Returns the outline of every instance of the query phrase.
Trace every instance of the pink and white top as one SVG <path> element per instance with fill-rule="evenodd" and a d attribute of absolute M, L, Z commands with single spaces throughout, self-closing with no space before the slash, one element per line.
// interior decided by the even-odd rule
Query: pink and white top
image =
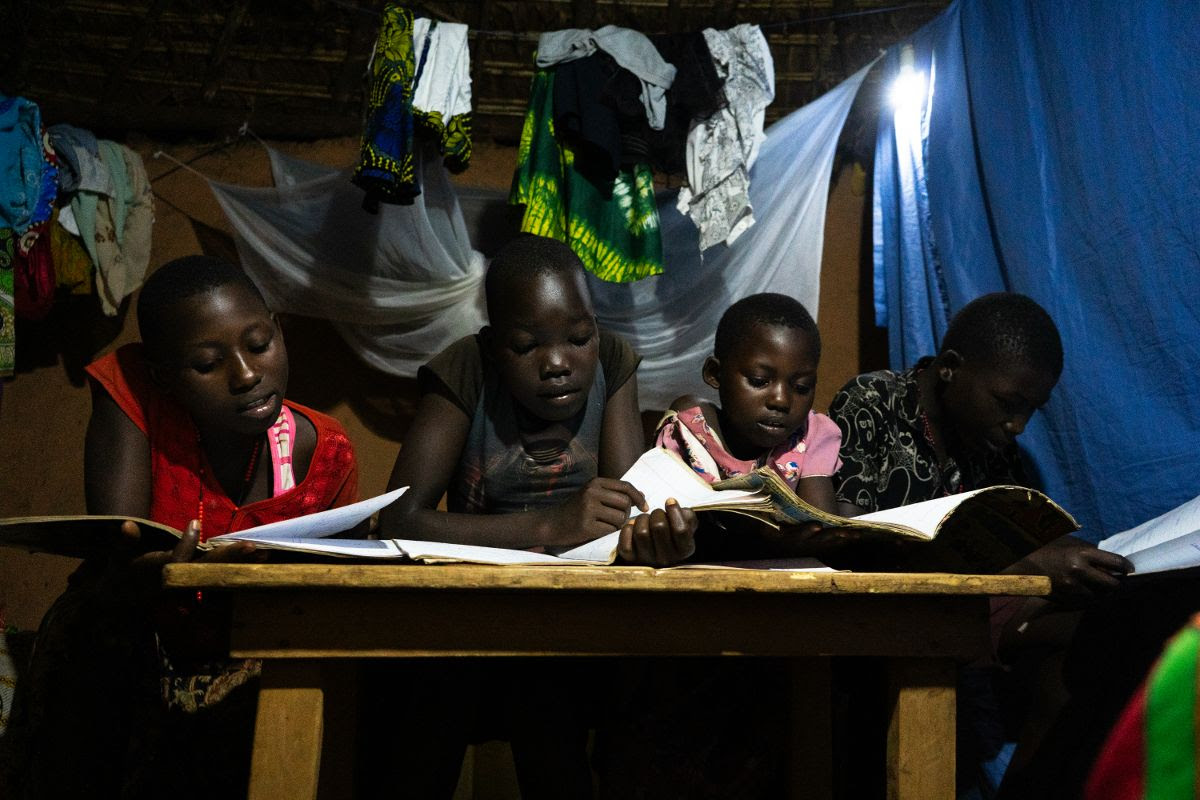
<path fill-rule="evenodd" d="M 810 411 L 805 428 L 797 430 L 782 443 L 756 460 L 741 460 L 731 455 L 717 433 L 708 423 L 699 406 L 675 412 L 670 410 L 659 423 L 656 444 L 678 455 L 709 483 L 719 480 L 746 474 L 769 463 L 794 491 L 802 478 L 834 475 L 841 465 L 839 454 L 841 439 L 839 427 L 826 415 Z"/>
<path fill-rule="evenodd" d="M 278 496 L 295 487 L 295 479 L 292 455 L 295 426 L 294 416 L 289 408 L 284 405 L 276 422 L 268 432 L 269 446 L 273 467 L 273 495 Z"/>

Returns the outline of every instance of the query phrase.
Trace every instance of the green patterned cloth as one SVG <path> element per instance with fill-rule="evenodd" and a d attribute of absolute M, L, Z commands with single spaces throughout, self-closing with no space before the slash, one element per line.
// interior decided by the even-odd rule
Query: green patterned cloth
<path fill-rule="evenodd" d="M 14 230 L 3 227 L 0 231 L 0 377 L 13 375 L 15 363 L 15 317 L 14 294 L 14 262 L 18 239 Z"/>
<path fill-rule="evenodd" d="M 642 164 L 620 171 L 611 188 L 611 193 L 593 184 L 575 169 L 573 151 L 556 137 L 553 122 L 553 71 L 538 70 L 533 78 L 529 108 L 526 114 L 509 203 L 526 205 L 521 231 L 565 241 L 580 258 L 586 269 L 601 279 L 614 282 L 628 282 L 663 273 L 661 236 L 651 168 Z"/>

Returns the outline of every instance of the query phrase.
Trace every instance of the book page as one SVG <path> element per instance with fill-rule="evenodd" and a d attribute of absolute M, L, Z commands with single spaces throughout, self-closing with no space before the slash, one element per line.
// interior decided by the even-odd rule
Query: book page
<path fill-rule="evenodd" d="M 247 540 L 262 542 L 297 540 L 328 537 L 351 529 L 400 497 L 409 487 L 402 487 L 390 492 L 349 505 L 263 525 L 237 532 L 223 535 L 209 540 L 211 544 L 227 543 L 232 541 Z"/>
<path fill-rule="evenodd" d="M 582 561 L 590 563 L 610 564 L 616 560 L 616 551 L 619 543 L 620 529 L 587 543 L 565 551 L 558 554 L 557 558 L 572 561 Z"/>
<path fill-rule="evenodd" d="M 1127 557 L 1133 554 L 1200 531 L 1200 497 L 1197 497 L 1157 517 L 1147 521 L 1135 527 L 1102 540 L 1097 546 L 1101 549 Z"/>
<path fill-rule="evenodd" d="M 947 515 L 966 500 L 987 489 L 981 489 L 943 497 L 899 507 L 865 514 L 851 519 L 856 523 L 882 523 L 907 527 L 920 534 L 927 539 L 933 539 L 937 533 L 938 526 Z"/>
<path fill-rule="evenodd" d="M 1200 566 L 1200 530 L 1193 530 L 1178 537 L 1125 555 L 1135 568 L 1133 574 L 1137 575 L 1181 569 Z"/>
<path fill-rule="evenodd" d="M 641 491 L 645 497 L 650 511 L 665 508 L 667 499 L 674 498 L 682 507 L 699 508 L 723 504 L 760 500 L 762 496 L 759 492 L 744 490 L 715 490 L 677 456 L 663 448 L 653 448 L 642 455 L 622 477 Z M 631 513 L 635 516 L 639 511 L 635 509 Z"/>
<path fill-rule="evenodd" d="M 264 549 L 269 549 L 350 558 L 372 558 L 395 559 L 404 557 L 405 553 L 390 540 L 311 538 L 285 539 L 256 539 L 248 536 L 239 541 L 249 541 Z"/>
<path fill-rule="evenodd" d="M 549 554 L 493 547 L 413 540 L 393 539 L 392 542 L 411 559 L 432 563 L 458 562 L 503 565 L 560 565 L 590 563 Z"/>

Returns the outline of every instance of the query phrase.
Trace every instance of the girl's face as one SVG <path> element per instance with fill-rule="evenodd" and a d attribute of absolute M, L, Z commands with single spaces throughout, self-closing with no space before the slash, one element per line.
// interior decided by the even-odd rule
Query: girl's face
<path fill-rule="evenodd" d="M 788 439 L 793 432 L 804 427 L 813 403 L 818 360 L 809 336 L 801 330 L 780 325 L 758 324 L 740 339 L 724 359 L 708 358 L 702 370 L 705 382 L 720 392 L 722 430 L 726 445 L 734 456 L 743 460 L 755 459 Z"/>
<path fill-rule="evenodd" d="M 1030 365 L 1017 363 L 993 364 L 963 360 L 948 376 L 941 374 L 943 385 L 941 404 L 956 437 L 965 447 L 982 452 L 999 452 L 1013 445 L 1036 410 L 1046 403 L 1057 380 L 1055 376 Z"/>
<path fill-rule="evenodd" d="M 216 434 L 229 432 L 250 435 L 260 435 L 275 422 L 281 410 L 289 375 L 287 354 L 279 327 L 260 299 L 248 288 L 239 284 L 229 284 L 184 300 L 176 305 L 177 319 L 174 330 L 175 340 L 169 345 L 170 363 L 158 369 L 168 391 L 184 405 L 202 433 Z"/>
<path fill-rule="evenodd" d="M 487 338 L 490 352 L 505 385 L 518 405 L 537 419 L 549 422 L 561 422 L 572 418 L 585 408 L 599 359 L 599 336 L 582 273 L 577 275 L 535 274 L 516 296 L 505 298 L 503 317 L 492 321 Z"/>

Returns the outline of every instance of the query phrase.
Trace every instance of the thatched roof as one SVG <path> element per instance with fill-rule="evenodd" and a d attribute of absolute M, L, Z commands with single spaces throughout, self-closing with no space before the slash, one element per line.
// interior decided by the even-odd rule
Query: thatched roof
<path fill-rule="evenodd" d="M 366 66 L 384 0 L 8 0 L 0 5 L 0 26 L 10 47 L 0 55 L 0 91 L 27 96 L 39 103 L 48 122 L 67 121 L 113 135 L 130 129 L 160 135 L 218 135 L 230 133 L 247 119 L 258 134 L 299 139 L 350 134 L 359 131 Z M 949 2 L 889 0 L 451 0 L 407 3 L 418 14 L 470 24 L 476 135 L 510 142 L 518 132 L 527 96 L 533 50 L 540 31 L 617 24 L 651 33 L 731 26 L 745 21 L 763 25 L 776 62 L 777 98 L 768 115 L 772 120 L 813 99 L 936 15 Z"/>

